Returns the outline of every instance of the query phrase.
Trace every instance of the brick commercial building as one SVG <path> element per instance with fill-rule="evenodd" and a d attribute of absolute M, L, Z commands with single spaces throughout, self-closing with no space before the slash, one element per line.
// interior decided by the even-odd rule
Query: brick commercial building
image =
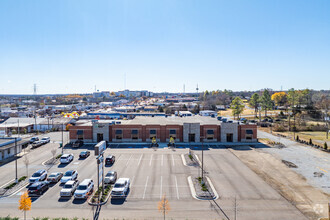
<path fill-rule="evenodd" d="M 86 143 L 96 143 L 103 140 L 110 142 L 150 142 L 154 136 L 158 142 L 168 142 L 171 137 L 175 138 L 176 143 L 181 142 L 187 143 L 196 142 L 252 142 L 257 142 L 257 126 L 253 124 L 225 123 L 219 121 L 214 118 L 198 116 L 194 116 L 190 117 L 137 117 L 131 120 L 97 120 L 87 121 L 70 127 L 70 141 L 82 140 Z"/>

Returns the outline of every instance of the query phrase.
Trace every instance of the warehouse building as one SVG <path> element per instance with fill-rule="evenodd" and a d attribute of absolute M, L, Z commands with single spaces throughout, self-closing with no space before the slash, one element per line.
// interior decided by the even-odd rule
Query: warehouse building
<path fill-rule="evenodd" d="M 81 122 L 75 126 L 70 126 L 70 141 L 82 140 L 86 143 L 96 143 L 104 140 L 110 142 L 151 142 L 151 140 L 154 136 L 158 142 L 167 143 L 172 136 L 176 142 L 190 143 L 209 142 L 220 142 L 224 143 L 233 142 L 257 142 L 257 126 L 253 124 L 225 123 L 219 121 L 213 118 L 198 116 L 192 116 L 190 117 L 137 117 L 131 120 L 96 120 Z"/>

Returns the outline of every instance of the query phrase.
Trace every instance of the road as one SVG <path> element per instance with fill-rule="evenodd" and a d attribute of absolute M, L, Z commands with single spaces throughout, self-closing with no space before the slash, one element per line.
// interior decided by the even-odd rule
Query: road
<path fill-rule="evenodd" d="M 173 150 L 165 148 L 155 150 L 147 148 L 138 149 L 130 148 L 121 148 L 111 149 L 107 148 L 105 154 L 112 154 L 116 156 L 116 161 L 113 166 L 105 168 L 106 171 L 113 170 L 117 171 L 119 177 L 127 177 L 131 179 L 131 188 L 126 200 L 112 200 L 102 207 L 98 219 L 113 218 L 142 219 L 160 218 L 162 216 L 157 209 L 158 202 L 165 193 L 169 201 L 171 209 L 167 216 L 174 219 L 227 219 L 214 202 L 197 200 L 192 197 L 187 179 L 189 175 L 193 177 L 198 175 L 199 169 L 192 167 L 188 167 L 183 164 L 181 155 L 187 153 L 189 149 L 179 149 Z M 204 158 L 207 174 L 211 179 L 220 197 L 216 201 L 219 206 L 230 219 L 234 219 L 234 198 L 237 198 L 237 219 L 244 219 L 292 219 L 306 219 L 300 212 L 246 166 L 226 148 L 210 148 L 205 144 Z M 52 187 L 39 198 L 33 199 L 32 209 L 27 216 L 78 217 L 92 218 L 94 210 L 89 206 L 85 200 L 59 199 L 60 185 L 56 184 Z M 87 159 L 79 160 L 78 155 L 82 149 L 65 148 L 65 153 L 73 153 L 75 157 L 74 161 L 65 166 L 55 165 L 51 167 L 43 166 L 42 162 L 51 157 L 49 150 L 55 147 L 51 144 L 47 144 L 38 149 L 32 151 L 28 154 L 31 159 L 29 173 L 41 168 L 46 168 L 50 172 L 60 171 L 64 172 L 70 169 L 76 169 L 79 174 L 78 178 L 81 182 L 84 178 L 92 178 L 95 183 L 97 179 L 96 168 L 96 160 L 93 152 Z M 0 199 L 0 216 L 21 216 L 21 212 L 17 209 L 19 197 L 26 188 L 9 197 Z M 9 179 L 5 176 L 13 173 L 13 162 L 1 167 L 1 171 L 7 172 L 0 172 L 0 178 Z M 24 174 L 25 167 L 20 161 L 19 172 Z M 201 149 L 194 149 L 195 154 L 201 159 Z"/>

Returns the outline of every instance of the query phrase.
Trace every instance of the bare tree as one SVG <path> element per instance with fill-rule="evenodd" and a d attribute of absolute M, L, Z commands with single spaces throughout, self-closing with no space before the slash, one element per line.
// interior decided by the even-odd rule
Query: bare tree
<path fill-rule="evenodd" d="M 51 150 L 51 153 L 53 157 L 53 164 L 55 161 L 55 156 L 57 152 L 57 149 L 55 148 Z"/>
<path fill-rule="evenodd" d="M 24 157 L 24 160 L 23 161 L 26 167 L 26 175 L 28 178 L 28 169 L 29 163 L 30 163 L 28 158 L 26 154 Z"/>

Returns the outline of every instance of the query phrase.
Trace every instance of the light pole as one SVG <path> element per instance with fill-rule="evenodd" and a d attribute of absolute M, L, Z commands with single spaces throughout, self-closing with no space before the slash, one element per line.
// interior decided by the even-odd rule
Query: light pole
<path fill-rule="evenodd" d="M 17 137 L 15 137 L 15 171 L 16 175 L 15 180 L 16 184 L 18 182 L 17 167 Z"/>
<path fill-rule="evenodd" d="M 63 122 L 62 124 L 62 156 L 63 154 L 64 147 L 63 136 Z"/>

